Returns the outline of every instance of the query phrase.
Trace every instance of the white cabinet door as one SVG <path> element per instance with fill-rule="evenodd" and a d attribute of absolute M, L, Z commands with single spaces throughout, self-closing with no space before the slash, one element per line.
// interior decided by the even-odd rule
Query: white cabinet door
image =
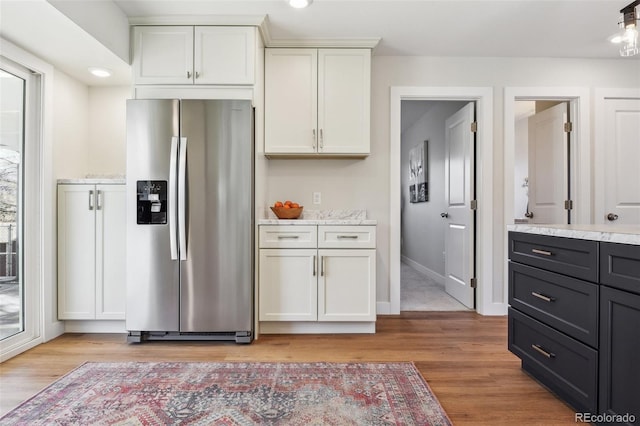
<path fill-rule="evenodd" d="M 193 84 L 194 26 L 135 26 L 134 31 L 133 58 L 134 84 Z"/>
<path fill-rule="evenodd" d="M 370 150 L 370 85 L 371 53 L 370 49 L 319 49 L 318 54 L 318 121 L 319 137 L 318 152 L 326 154 L 368 154 Z"/>
<path fill-rule="evenodd" d="M 58 185 L 58 319 L 94 319 L 95 313 L 95 187 L 91 185 Z"/>
<path fill-rule="evenodd" d="M 96 190 L 97 197 L 96 206 L 96 297 L 95 301 L 96 309 L 95 319 L 116 319 L 121 320 L 125 319 L 126 267 L 126 190 L 125 185 L 97 185 Z"/>
<path fill-rule="evenodd" d="M 317 251 L 313 249 L 261 249 L 259 264 L 259 321 L 317 321 Z"/>
<path fill-rule="evenodd" d="M 369 249 L 322 249 L 317 252 L 319 256 L 318 301 L 318 321 L 375 321 L 376 317 L 375 274 L 375 249 Z"/>
<path fill-rule="evenodd" d="M 317 49 L 265 49 L 265 154 L 313 154 L 317 152 L 318 135 L 317 126 Z"/>
<path fill-rule="evenodd" d="M 217 26 L 195 26 L 195 84 L 204 84 L 227 85 L 233 84 L 242 85 L 253 85 L 255 81 L 254 61 L 255 57 L 255 27 Z"/>
<path fill-rule="evenodd" d="M 603 200 L 605 204 L 596 206 L 596 223 L 627 225 L 640 223 L 640 169 L 637 164 L 640 157 L 640 99 L 605 99 L 604 104 L 604 137 L 598 139 L 599 149 L 603 158 L 597 163 L 598 175 L 602 177 L 603 185 L 598 187 L 602 194 L 599 198 Z"/>
<path fill-rule="evenodd" d="M 569 199 L 569 189 L 570 185 L 567 165 L 569 165 L 568 134 L 563 128 L 568 119 L 568 105 L 564 102 L 528 117 L 528 164 L 529 182 L 528 191 L 529 201 L 528 206 L 529 212 L 534 213 L 529 223 L 542 224 L 559 224 L 568 223 L 568 212 L 565 208 L 564 202 Z"/>

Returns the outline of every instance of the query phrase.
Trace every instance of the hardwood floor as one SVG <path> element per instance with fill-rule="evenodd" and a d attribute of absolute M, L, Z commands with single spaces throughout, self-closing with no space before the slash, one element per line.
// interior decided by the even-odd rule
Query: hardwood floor
<path fill-rule="evenodd" d="M 507 350 L 507 317 L 484 317 L 471 312 L 411 312 L 396 316 L 382 316 L 378 319 L 376 335 L 264 335 L 250 345 L 221 342 L 152 342 L 141 344 L 126 344 L 124 335 L 82 334 L 66 334 L 0 364 L 0 413 L 4 414 L 58 378 L 86 361 L 329 361 L 338 362 L 361 361 L 413 361 L 427 381 L 455 425 L 575 425 L 573 410 L 523 372 L 518 359 Z"/>

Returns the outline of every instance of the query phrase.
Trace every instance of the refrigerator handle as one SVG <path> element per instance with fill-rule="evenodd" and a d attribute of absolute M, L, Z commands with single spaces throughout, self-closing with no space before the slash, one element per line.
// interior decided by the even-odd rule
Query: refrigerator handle
<path fill-rule="evenodd" d="M 187 137 L 180 137 L 178 168 L 178 214 L 179 240 L 180 260 L 186 260 L 187 258 L 186 223 L 186 170 L 187 148 Z"/>
<path fill-rule="evenodd" d="M 177 203 L 177 180 L 176 173 L 177 175 L 178 152 L 178 137 L 174 136 L 171 141 L 169 180 L 169 207 L 168 205 L 169 216 L 168 221 L 169 225 L 171 260 L 178 260 L 177 229 L 176 209 Z"/>

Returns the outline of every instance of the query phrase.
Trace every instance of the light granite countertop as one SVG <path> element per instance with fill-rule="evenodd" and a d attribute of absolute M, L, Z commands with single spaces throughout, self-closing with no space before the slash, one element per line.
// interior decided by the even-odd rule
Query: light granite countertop
<path fill-rule="evenodd" d="M 59 184 L 126 184 L 126 180 L 125 176 L 121 175 L 88 175 L 82 178 L 70 178 L 58 179 L 57 182 Z"/>
<path fill-rule="evenodd" d="M 573 238 L 587 240 L 618 243 L 640 245 L 640 225 L 550 225 L 518 224 L 506 226 L 508 231 Z"/>
<path fill-rule="evenodd" d="M 367 219 L 365 210 L 308 210 L 304 209 L 301 215 L 298 219 L 278 219 L 270 209 L 265 209 L 261 217 L 258 221 L 258 225 L 377 225 L 377 220 Z"/>

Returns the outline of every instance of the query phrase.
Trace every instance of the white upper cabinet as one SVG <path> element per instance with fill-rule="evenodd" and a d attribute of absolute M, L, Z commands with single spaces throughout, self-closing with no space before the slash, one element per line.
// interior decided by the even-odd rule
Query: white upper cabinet
<path fill-rule="evenodd" d="M 320 134 L 320 142 L 318 152 L 322 153 L 343 154 L 370 154 L 370 49 L 320 49 L 318 53 L 318 127 Z"/>
<path fill-rule="evenodd" d="M 232 27 L 199 26 L 195 28 L 195 42 L 194 73 L 195 84 L 246 85 L 253 85 L 255 80 L 254 62 L 255 54 L 255 31 L 253 27 Z"/>
<path fill-rule="evenodd" d="M 265 50 L 265 155 L 292 155 L 365 156 L 370 153 L 370 83 L 371 49 L 289 49 L 274 48 Z"/>
<path fill-rule="evenodd" d="M 268 155 L 272 153 L 295 154 L 315 154 L 317 150 L 318 135 L 317 130 L 317 49 L 266 49 L 265 65 L 265 151 Z"/>
<path fill-rule="evenodd" d="M 170 84 L 187 85 L 253 85 L 255 81 L 255 53 L 257 32 L 255 27 L 229 26 L 135 26 L 133 32 L 133 57 L 134 85 L 166 85 Z"/>

